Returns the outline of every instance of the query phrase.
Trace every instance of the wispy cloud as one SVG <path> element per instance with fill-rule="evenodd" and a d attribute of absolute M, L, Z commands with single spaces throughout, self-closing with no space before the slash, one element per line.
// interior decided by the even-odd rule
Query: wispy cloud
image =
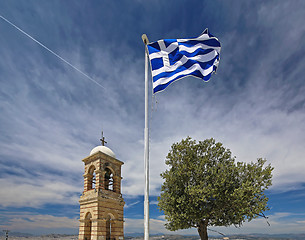
<path fill-rule="evenodd" d="M 132 203 L 126 204 L 125 204 L 124 208 L 129 208 L 133 206 L 138 204 L 139 203 L 141 202 L 139 201 L 137 201 Z"/>

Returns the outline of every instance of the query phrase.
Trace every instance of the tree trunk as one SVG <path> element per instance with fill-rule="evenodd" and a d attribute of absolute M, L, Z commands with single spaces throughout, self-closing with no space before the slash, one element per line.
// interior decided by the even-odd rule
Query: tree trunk
<path fill-rule="evenodd" d="M 201 240 L 208 240 L 207 228 L 208 220 L 202 220 L 200 223 L 198 228 L 198 232 L 200 236 Z"/>

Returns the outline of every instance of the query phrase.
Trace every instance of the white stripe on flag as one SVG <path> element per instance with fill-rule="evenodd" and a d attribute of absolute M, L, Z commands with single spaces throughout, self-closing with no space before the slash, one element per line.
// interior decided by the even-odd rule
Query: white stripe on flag
<path fill-rule="evenodd" d="M 220 49 L 222 48 L 218 47 L 212 47 L 208 45 L 200 43 L 199 43 L 195 45 L 190 47 L 187 47 L 183 45 L 179 45 L 179 50 L 181 51 L 185 51 L 189 53 L 193 53 L 194 52 L 198 49 L 213 49 L 217 51 L 219 53 L 220 53 Z"/>
<path fill-rule="evenodd" d="M 213 72 L 213 65 L 210 67 L 204 70 L 202 69 L 200 65 L 196 63 L 191 67 L 183 71 L 177 73 L 170 77 L 161 78 L 154 82 L 153 83 L 153 88 L 157 87 L 159 85 L 163 85 L 168 83 L 180 75 L 185 75 L 190 74 L 195 71 L 198 70 L 201 72 L 204 77 L 212 72 Z"/>

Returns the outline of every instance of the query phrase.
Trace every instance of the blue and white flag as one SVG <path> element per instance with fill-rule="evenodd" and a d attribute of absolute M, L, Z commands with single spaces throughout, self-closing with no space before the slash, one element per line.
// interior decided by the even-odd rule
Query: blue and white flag
<path fill-rule="evenodd" d="M 153 81 L 153 92 L 156 93 L 163 90 L 174 81 L 190 75 L 201 78 L 205 81 L 209 80 L 212 73 L 216 71 L 219 63 L 221 46 L 217 38 L 210 34 L 207 28 L 199 37 L 190 39 L 166 39 L 147 44 L 151 66 Z"/>

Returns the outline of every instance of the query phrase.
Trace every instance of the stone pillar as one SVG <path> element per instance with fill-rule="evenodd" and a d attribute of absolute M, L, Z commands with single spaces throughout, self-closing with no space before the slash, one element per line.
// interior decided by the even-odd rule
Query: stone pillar
<path fill-rule="evenodd" d="M 113 185 L 113 191 L 117 193 L 120 193 L 121 189 L 121 177 L 116 175 L 114 176 L 113 177 L 113 182 L 114 180 Z"/>
<path fill-rule="evenodd" d="M 92 223 L 90 219 L 80 219 L 79 222 L 80 220 L 79 235 L 79 240 L 91 240 L 92 238 L 92 234 L 91 236 L 92 232 L 91 230 L 92 228 Z"/>
<path fill-rule="evenodd" d="M 104 219 L 100 219 L 96 220 L 98 221 L 97 236 L 98 234 L 97 240 L 106 240 L 105 236 L 106 234 L 105 227 L 106 229 L 106 220 Z"/>
<path fill-rule="evenodd" d="M 92 222 L 91 236 L 91 240 L 97 240 L 98 238 L 98 219 L 93 219 Z"/>
<path fill-rule="evenodd" d="M 119 240 L 123 240 L 124 238 L 123 226 L 124 222 L 123 220 L 113 219 L 111 221 L 112 226 L 111 224 L 111 239 Z"/>
<path fill-rule="evenodd" d="M 84 179 L 84 191 L 88 191 L 88 190 L 92 189 L 92 181 L 93 175 L 88 173 L 83 175 Z"/>
<path fill-rule="evenodd" d="M 101 170 L 96 170 L 96 187 L 97 191 L 103 190 L 105 189 L 104 186 L 104 179 L 105 171 Z"/>
<path fill-rule="evenodd" d="M 84 240 L 85 238 L 84 234 L 85 230 L 85 221 L 84 219 L 80 219 L 79 222 L 80 222 L 79 227 L 79 238 L 77 239 L 81 240 Z"/>

